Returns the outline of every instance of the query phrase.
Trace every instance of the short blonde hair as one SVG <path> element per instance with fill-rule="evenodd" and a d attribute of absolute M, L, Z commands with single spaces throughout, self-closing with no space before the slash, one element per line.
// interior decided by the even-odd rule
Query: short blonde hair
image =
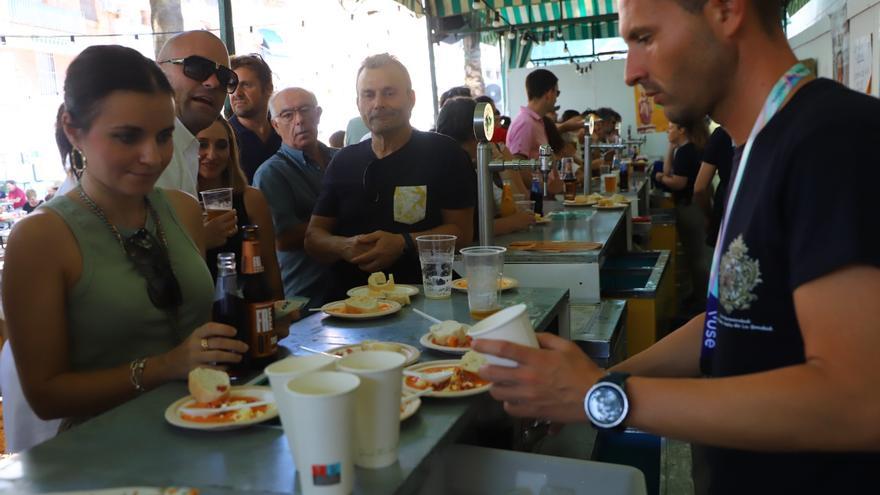
<path fill-rule="evenodd" d="M 357 74 L 358 78 L 365 69 L 376 69 L 388 66 L 392 66 L 402 71 L 405 76 L 408 90 L 412 90 L 412 83 L 410 75 L 405 66 L 394 56 L 388 53 L 382 53 L 369 56 L 363 60 Z"/>

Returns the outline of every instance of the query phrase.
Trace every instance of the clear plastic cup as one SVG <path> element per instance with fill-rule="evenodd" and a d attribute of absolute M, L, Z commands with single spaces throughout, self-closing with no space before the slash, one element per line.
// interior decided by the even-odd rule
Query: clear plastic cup
<path fill-rule="evenodd" d="M 471 317 L 475 319 L 480 320 L 500 310 L 499 295 L 502 279 L 505 248 L 496 246 L 478 246 L 466 248 L 461 250 L 463 256 L 468 284 L 468 304 Z"/>
<path fill-rule="evenodd" d="M 451 291 L 452 267 L 457 237 L 453 235 L 424 235 L 416 238 L 422 271 L 424 293 L 427 298 L 434 299 L 442 299 L 451 297 Z"/>
<path fill-rule="evenodd" d="M 219 188 L 200 192 L 205 211 L 208 221 L 233 209 L 233 188 Z"/>

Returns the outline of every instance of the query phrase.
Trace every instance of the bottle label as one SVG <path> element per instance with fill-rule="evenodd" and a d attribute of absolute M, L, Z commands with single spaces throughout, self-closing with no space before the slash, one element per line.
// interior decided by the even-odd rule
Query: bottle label
<path fill-rule="evenodd" d="M 271 356 L 275 354 L 277 350 L 277 336 L 274 326 L 273 309 L 275 305 L 271 302 L 265 302 L 263 303 L 248 303 L 247 306 L 249 337 L 249 355 L 253 358 L 259 358 Z"/>
<path fill-rule="evenodd" d="M 262 273 L 264 269 L 261 262 L 260 249 L 259 241 L 247 240 L 242 243 L 242 273 L 245 274 Z"/>

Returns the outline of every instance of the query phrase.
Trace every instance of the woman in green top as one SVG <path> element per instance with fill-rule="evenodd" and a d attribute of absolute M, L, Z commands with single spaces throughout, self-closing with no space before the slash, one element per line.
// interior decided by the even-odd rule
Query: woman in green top
<path fill-rule="evenodd" d="M 210 322 L 212 283 L 205 264 L 201 213 L 197 201 L 183 192 L 153 188 L 155 183 L 172 158 L 175 117 L 170 84 L 156 64 L 134 50 L 119 46 L 96 46 L 85 49 L 69 66 L 65 83 L 65 108 L 57 125 L 72 146 L 69 159 L 80 180 L 78 188 L 47 203 L 18 223 L 7 244 L 3 291 L 9 334 L 25 397 L 40 418 L 63 418 L 74 421 L 105 411 L 167 381 L 185 378 L 192 368 L 238 362 L 248 346 L 234 339 L 235 328 Z"/>

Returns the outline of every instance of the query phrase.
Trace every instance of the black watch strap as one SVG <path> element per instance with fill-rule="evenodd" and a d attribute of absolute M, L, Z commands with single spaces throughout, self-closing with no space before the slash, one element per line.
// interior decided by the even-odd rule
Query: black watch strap
<path fill-rule="evenodd" d="M 629 378 L 630 374 L 625 372 L 610 372 L 604 377 L 599 381 L 607 381 L 615 384 L 619 386 L 625 390 L 625 381 Z"/>
<path fill-rule="evenodd" d="M 405 244 L 404 252 L 415 252 L 416 248 L 414 241 L 412 237 L 409 233 L 403 232 L 405 233 L 401 233 L 402 237 L 404 238 Z"/>

